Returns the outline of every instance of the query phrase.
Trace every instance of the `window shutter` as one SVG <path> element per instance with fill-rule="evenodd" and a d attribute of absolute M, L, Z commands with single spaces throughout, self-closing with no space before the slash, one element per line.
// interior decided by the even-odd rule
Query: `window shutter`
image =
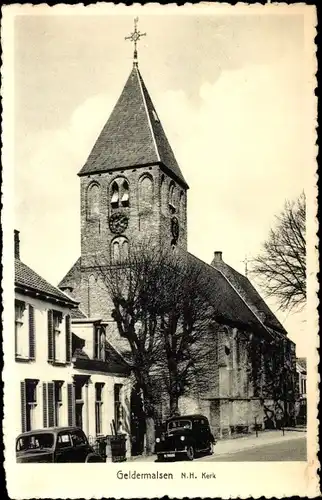
<path fill-rule="evenodd" d="M 32 360 L 36 359 L 35 358 L 35 331 L 34 312 L 34 307 L 31 305 L 29 305 L 29 358 Z"/>
<path fill-rule="evenodd" d="M 43 383 L 43 426 L 44 428 L 48 427 L 48 423 L 47 404 L 47 383 Z"/>
<path fill-rule="evenodd" d="M 75 400 L 74 385 L 70 383 L 67 386 L 68 407 L 68 425 L 70 426 L 74 426 L 75 424 Z"/>
<path fill-rule="evenodd" d="M 47 387 L 48 415 L 48 427 L 53 427 L 55 424 L 54 403 L 54 383 L 52 382 L 48 382 Z"/>
<path fill-rule="evenodd" d="M 53 321 L 53 312 L 52 310 L 48 310 L 48 361 L 54 361 L 54 340 Z"/>
<path fill-rule="evenodd" d="M 66 315 L 65 319 L 66 331 L 66 361 L 67 363 L 71 362 L 72 354 L 72 344 L 71 325 L 71 320 L 70 315 Z"/>
<path fill-rule="evenodd" d="M 25 381 L 21 381 L 20 384 L 21 404 L 21 424 L 22 432 L 26 432 L 27 428 L 26 408 L 26 386 Z"/>

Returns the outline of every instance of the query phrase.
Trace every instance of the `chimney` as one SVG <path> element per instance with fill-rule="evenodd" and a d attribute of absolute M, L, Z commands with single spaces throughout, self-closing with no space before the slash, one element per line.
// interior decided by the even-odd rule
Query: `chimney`
<path fill-rule="evenodd" d="M 215 251 L 214 254 L 214 262 L 221 262 L 222 260 L 222 251 Z"/>
<path fill-rule="evenodd" d="M 14 230 L 14 254 L 16 259 L 20 259 L 20 238 L 19 236 L 20 232 L 18 230 Z"/>

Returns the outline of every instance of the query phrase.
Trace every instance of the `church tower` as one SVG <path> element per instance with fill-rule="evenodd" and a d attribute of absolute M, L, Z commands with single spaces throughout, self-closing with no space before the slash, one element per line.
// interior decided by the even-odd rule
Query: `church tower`
<path fill-rule="evenodd" d="M 135 30 L 129 38 L 135 42 L 133 67 L 121 94 L 108 120 L 102 130 L 85 164 L 79 173 L 81 187 L 81 267 L 89 266 L 94 257 L 104 256 L 104 261 L 112 263 L 127 255 L 131 247 L 144 238 L 153 243 L 163 245 L 178 246 L 186 250 L 187 242 L 187 218 L 186 211 L 188 186 L 181 172 L 138 67 L 136 44 L 142 34 L 138 32 L 135 23 Z"/>
<path fill-rule="evenodd" d="M 79 301 L 81 310 L 90 317 L 108 318 L 111 312 L 106 299 L 106 290 L 100 285 L 95 267 L 97 262 L 107 265 L 122 261 L 135 246 L 141 242 L 160 247 L 187 249 L 187 192 L 188 186 L 179 167 L 138 67 L 137 50 L 136 44 L 142 35 L 137 29 L 135 19 L 135 28 L 129 39 L 134 42 L 134 59 L 132 69 L 120 96 L 110 116 L 95 143 L 84 165 L 78 174 L 80 178 L 81 206 L 81 256 L 60 283 L 59 287 L 69 293 Z"/>

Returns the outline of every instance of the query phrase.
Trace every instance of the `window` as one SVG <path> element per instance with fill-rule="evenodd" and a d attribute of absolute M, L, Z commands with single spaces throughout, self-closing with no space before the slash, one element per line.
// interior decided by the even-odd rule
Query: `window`
<path fill-rule="evenodd" d="M 123 207 L 128 207 L 129 205 L 129 186 L 127 181 L 125 180 L 124 179 L 122 186 L 122 192 L 121 203 Z"/>
<path fill-rule="evenodd" d="M 58 435 L 57 442 L 57 449 L 61 449 L 70 447 L 72 444 L 70 434 L 67 432 L 63 432 Z"/>
<path fill-rule="evenodd" d="M 139 184 L 139 198 L 140 210 L 143 211 L 147 210 L 151 210 L 153 206 L 153 182 L 149 175 L 146 175 L 140 179 Z"/>
<path fill-rule="evenodd" d="M 16 355 L 17 357 L 28 358 L 29 356 L 29 346 L 28 325 L 26 315 L 26 305 L 23 301 L 15 300 L 15 333 Z"/>
<path fill-rule="evenodd" d="M 71 437 L 73 446 L 75 446 L 86 445 L 87 443 L 86 438 L 83 432 L 75 430 L 71 433 Z"/>
<path fill-rule="evenodd" d="M 96 435 L 102 434 L 102 410 L 103 402 L 102 393 L 104 385 L 103 383 L 96 383 L 95 386 L 95 413 L 96 431 Z"/>
<path fill-rule="evenodd" d="M 113 181 L 111 186 L 110 193 L 110 203 L 112 209 L 116 209 L 120 207 L 129 207 L 129 185 L 127 180 L 123 178 L 118 178 Z"/>
<path fill-rule="evenodd" d="M 106 351 L 106 342 L 105 327 L 101 325 L 96 327 L 95 326 L 94 337 L 94 357 L 103 361 L 105 361 L 106 357 L 105 355 Z"/>
<path fill-rule="evenodd" d="M 99 216 L 100 210 L 100 189 L 99 185 L 95 184 L 91 184 L 88 189 L 87 198 L 87 210 L 88 218 L 96 218 Z"/>
<path fill-rule="evenodd" d="M 83 407 L 84 403 L 83 398 L 83 385 L 81 381 L 76 381 L 75 384 L 75 406 L 76 426 L 82 429 L 83 425 Z"/>
<path fill-rule="evenodd" d="M 51 449 L 54 444 L 54 435 L 50 433 L 38 433 L 28 436 L 24 436 L 20 438 L 17 442 L 16 449 L 18 451 L 25 451 L 37 449 Z"/>
<path fill-rule="evenodd" d="M 171 182 L 169 190 L 169 207 L 171 212 L 175 212 L 176 208 L 175 191 L 175 184 L 172 182 Z"/>
<path fill-rule="evenodd" d="M 128 258 L 129 249 L 129 245 L 127 239 L 124 237 L 117 237 L 119 238 L 115 238 L 112 242 L 112 259 L 114 263 L 116 263 L 124 261 Z"/>
<path fill-rule="evenodd" d="M 54 425 L 58 427 L 59 426 L 61 425 L 61 421 L 62 401 L 62 391 L 63 381 L 54 381 Z"/>
<path fill-rule="evenodd" d="M 303 395 L 306 394 L 306 379 L 304 378 L 302 378 L 301 383 L 301 391 Z"/>
<path fill-rule="evenodd" d="M 65 338 L 63 334 L 61 329 L 62 327 L 62 313 L 58 311 L 53 311 L 53 321 L 54 343 L 54 351 L 55 355 L 54 357 L 55 361 L 65 361 L 65 359 L 66 353 L 64 352 L 65 344 Z"/>
<path fill-rule="evenodd" d="M 185 200 L 184 193 L 182 190 L 180 193 L 179 207 L 180 215 L 181 222 L 184 223 L 185 221 Z"/>
<path fill-rule="evenodd" d="M 114 181 L 112 185 L 111 194 L 111 204 L 112 208 L 118 208 L 119 204 L 119 187 L 117 183 L 117 182 Z"/>
<path fill-rule="evenodd" d="M 114 387 L 114 419 L 117 431 L 120 428 L 122 420 L 122 413 L 121 394 L 122 384 L 115 384 Z"/>
<path fill-rule="evenodd" d="M 161 178 L 161 207 L 162 213 L 166 214 L 167 212 L 167 194 L 168 192 L 165 178 L 164 173 Z"/>
<path fill-rule="evenodd" d="M 25 382 L 26 394 L 26 431 L 31 430 L 36 428 L 36 418 L 37 396 L 37 388 L 38 380 L 31 380 L 27 379 Z"/>

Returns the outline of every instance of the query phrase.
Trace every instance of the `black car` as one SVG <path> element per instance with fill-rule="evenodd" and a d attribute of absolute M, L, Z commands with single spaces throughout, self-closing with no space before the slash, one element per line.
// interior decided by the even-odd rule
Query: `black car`
<path fill-rule="evenodd" d="M 159 460 L 182 457 L 192 461 L 196 455 L 200 453 L 212 454 L 214 445 L 216 441 L 210 430 L 208 419 L 202 415 L 187 415 L 189 416 L 173 417 L 167 420 L 165 424 L 165 431 L 156 438 L 155 451 Z"/>
<path fill-rule="evenodd" d="M 85 434 L 80 428 L 74 427 L 52 427 L 29 431 L 19 435 L 16 440 L 16 459 L 18 463 L 44 463 L 83 462 L 87 463 L 94 462 L 103 462 L 103 460 L 93 449 L 89 444 Z"/>

